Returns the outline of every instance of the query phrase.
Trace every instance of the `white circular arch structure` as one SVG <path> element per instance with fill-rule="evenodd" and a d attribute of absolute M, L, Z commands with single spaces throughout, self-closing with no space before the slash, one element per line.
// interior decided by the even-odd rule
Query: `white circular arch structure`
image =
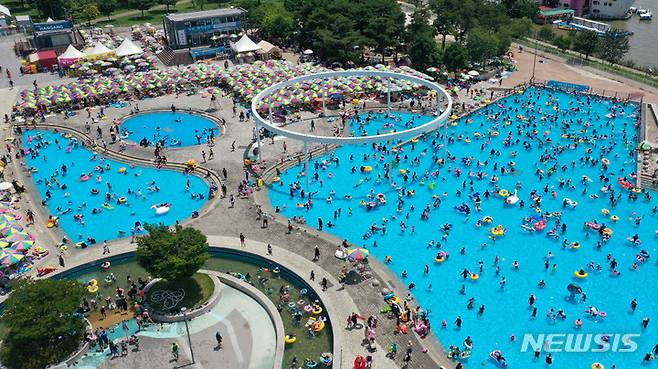
<path fill-rule="evenodd" d="M 379 142 L 416 136 L 434 129 L 446 121 L 451 114 L 453 101 L 449 94 L 440 86 L 432 81 L 406 74 L 387 71 L 373 70 L 351 70 L 347 71 L 332 71 L 305 75 L 281 82 L 268 87 L 255 96 L 251 105 L 252 113 L 258 127 L 262 126 L 268 130 L 284 136 L 305 142 L 312 142 L 326 144 L 358 144 Z M 328 79 L 339 77 L 351 77 L 349 76 L 378 77 L 388 80 L 388 106 L 390 110 L 390 97 L 391 79 L 400 79 L 416 83 L 436 92 L 438 96 L 443 96 L 447 104 L 445 110 L 441 111 L 441 99 L 438 100 L 436 115 L 432 120 L 422 125 L 398 132 L 367 136 L 334 137 L 313 135 L 289 130 L 274 124 L 271 119 L 271 107 L 269 116 L 265 118 L 261 116 L 258 110 L 258 106 L 262 100 L 278 90 L 309 80 Z"/>

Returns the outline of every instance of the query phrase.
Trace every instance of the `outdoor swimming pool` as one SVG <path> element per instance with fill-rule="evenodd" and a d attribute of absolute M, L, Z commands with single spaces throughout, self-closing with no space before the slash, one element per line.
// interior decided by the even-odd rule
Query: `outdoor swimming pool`
<path fill-rule="evenodd" d="M 26 148 L 34 150 L 25 156 L 29 167 L 36 169 L 32 177 L 43 199 L 51 198 L 46 201 L 51 214 L 58 217 L 60 226 L 75 242 L 101 241 L 131 236 L 131 230 L 138 231 L 135 223 L 163 223 L 169 225 L 187 218 L 205 204 L 208 198 L 209 186 L 199 177 L 178 172 L 147 167 L 132 166 L 96 154 L 78 144 L 72 139 L 50 131 L 26 131 L 23 136 Z"/>
<path fill-rule="evenodd" d="M 538 361 L 533 358 L 533 346 L 523 353 L 524 334 L 529 333 L 542 345 L 550 334 L 609 334 L 610 345 L 598 345 L 585 335 L 578 338 L 557 337 L 552 345 L 553 369 L 590 368 L 593 362 L 620 368 L 636 368 L 658 340 L 655 321 L 644 329 L 640 326 L 644 317 L 654 317 L 657 309 L 653 303 L 658 287 L 654 282 L 656 263 L 656 200 L 623 187 L 636 169 L 636 126 L 639 107 L 597 98 L 533 88 L 487 107 L 394 152 L 392 143 L 375 149 L 370 145 L 340 147 L 335 153 L 338 163 L 327 156 L 313 159 L 310 170 L 313 201 L 311 208 L 303 207 L 309 197 L 301 198 L 301 191 L 288 187 L 292 184 L 306 185 L 300 165 L 282 174 L 280 183 L 271 185 L 270 198 L 273 206 L 280 206 L 287 217 L 302 216 L 315 228 L 321 216 L 326 231 L 368 247 L 377 258 L 392 257 L 391 267 L 407 284 L 414 283 L 413 293 L 422 306 L 429 309 L 434 331 L 447 349 L 451 345 L 461 346 L 468 335 L 473 339 L 472 356 L 466 361 L 466 367 L 498 367 L 488 355 L 494 350 L 502 350 L 511 368 L 544 368 L 545 346 Z M 635 352 L 615 352 L 633 345 L 614 334 L 640 334 L 632 339 L 638 346 Z M 567 285 L 578 284 L 586 294 L 570 298 Z M 568 347 L 580 346 L 583 352 L 557 352 L 566 339 Z M 609 228 L 613 233 L 608 243 L 594 228 Z M 515 205 L 509 205 L 497 192 L 506 189 Z M 450 253 L 445 263 L 434 262 L 439 251 Z M 461 277 L 465 268 L 481 277 L 476 280 Z M 536 295 L 536 318 L 528 301 L 531 294 Z M 583 267 L 589 276 L 579 279 L 574 273 Z M 387 121 L 381 116 L 368 132 Z M 626 240 L 637 233 L 641 245 Z M 634 297 L 639 303 L 634 313 L 629 304 Z M 589 315 L 591 305 L 604 314 Z M 506 234 L 494 236 L 500 224 Z M 464 320 L 461 328 L 456 327 L 457 316 Z M 472 309 L 467 308 L 469 298 L 474 298 Z M 562 308 L 567 318 L 556 316 Z M 577 318 L 583 322 L 580 328 L 575 327 Z M 567 226 L 564 232 L 557 222 Z"/>
<path fill-rule="evenodd" d="M 138 143 L 145 138 L 149 143 L 149 145 L 153 145 L 157 142 L 163 143 L 165 147 L 193 146 L 194 145 L 205 144 L 210 136 L 215 137 L 219 136 L 219 129 L 214 121 L 202 115 L 182 112 L 150 112 L 135 115 L 125 119 L 121 126 L 121 137 Z"/>

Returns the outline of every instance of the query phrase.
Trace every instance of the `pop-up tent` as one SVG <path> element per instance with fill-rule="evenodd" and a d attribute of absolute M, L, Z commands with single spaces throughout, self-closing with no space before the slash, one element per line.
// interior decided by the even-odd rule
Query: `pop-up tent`
<path fill-rule="evenodd" d="M 241 37 L 239 41 L 235 42 L 230 42 L 230 46 L 233 51 L 237 54 L 259 51 L 262 48 L 255 43 L 245 34 Z"/>
<path fill-rule="evenodd" d="M 58 64 L 57 54 L 56 54 L 55 50 L 42 50 L 44 51 L 40 51 L 36 54 L 38 55 L 39 63 L 42 68 L 47 68 L 49 69 Z"/>
<path fill-rule="evenodd" d="M 144 52 L 141 48 L 134 44 L 130 39 L 126 38 L 124 40 L 115 50 L 116 55 L 120 57 L 132 55 L 141 54 Z"/>
<path fill-rule="evenodd" d="M 74 64 L 78 60 L 84 57 L 84 54 L 78 50 L 72 45 L 69 45 L 65 52 L 58 57 L 58 59 L 60 66 L 68 66 Z"/>
<path fill-rule="evenodd" d="M 85 52 L 84 55 L 87 58 L 102 58 L 107 56 L 113 53 L 113 51 L 108 48 L 103 44 L 101 42 L 97 42 L 93 48 L 92 49 Z"/>

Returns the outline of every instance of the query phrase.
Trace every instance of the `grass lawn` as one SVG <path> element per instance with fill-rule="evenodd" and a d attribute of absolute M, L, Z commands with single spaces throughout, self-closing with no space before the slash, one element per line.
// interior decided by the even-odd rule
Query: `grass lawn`
<path fill-rule="evenodd" d="M 152 287 L 147 294 L 146 299 L 149 305 L 159 311 L 167 311 L 164 307 L 164 302 L 153 302 L 152 295 L 161 290 L 176 291 L 180 289 L 184 290 L 185 294 L 182 300 L 176 304 L 174 308 L 169 310 L 177 311 L 183 307 L 190 309 L 200 306 L 208 300 L 214 291 L 214 283 L 211 277 L 206 274 L 196 273 L 190 278 L 183 279 L 172 281 L 159 281 Z"/>

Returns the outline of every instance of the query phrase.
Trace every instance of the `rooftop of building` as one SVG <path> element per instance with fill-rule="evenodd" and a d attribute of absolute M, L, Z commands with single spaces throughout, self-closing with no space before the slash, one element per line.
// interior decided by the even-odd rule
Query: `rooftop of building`
<path fill-rule="evenodd" d="M 246 10 L 242 8 L 237 7 L 235 8 L 225 8 L 194 12 L 170 14 L 165 16 L 168 19 L 172 21 L 185 21 L 199 19 L 218 17 L 225 16 L 232 16 L 246 14 Z"/>

